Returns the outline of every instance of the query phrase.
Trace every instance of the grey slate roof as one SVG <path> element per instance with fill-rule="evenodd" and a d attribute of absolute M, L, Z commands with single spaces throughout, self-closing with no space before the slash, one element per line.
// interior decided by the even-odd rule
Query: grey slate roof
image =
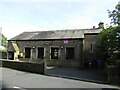
<path fill-rule="evenodd" d="M 11 40 L 35 40 L 50 39 L 71 39 L 75 38 L 73 39 L 78 38 L 84 38 L 84 34 L 91 33 L 100 33 L 101 29 L 76 29 L 72 30 L 61 30 L 47 31 L 42 31 L 28 32 L 24 32 L 17 36 L 10 39 Z"/>

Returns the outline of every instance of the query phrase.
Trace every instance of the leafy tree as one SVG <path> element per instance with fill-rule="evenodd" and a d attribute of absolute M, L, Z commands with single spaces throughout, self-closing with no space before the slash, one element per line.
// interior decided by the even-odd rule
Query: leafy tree
<path fill-rule="evenodd" d="M 120 58 L 119 56 L 120 52 L 120 26 L 112 27 L 112 26 L 107 29 L 102 30 L 101 34 L 100 32 L 101 48 L 105 59 L 106 59 L 112 62 L 113 61 L 114 63 L 114 60 L 119 60 Z"/>
<path fill-rule="evenodd" d="M 115 24 L 113 25 L 118 25 L 113 27 L 111 25 L 109 28 L 105 29 L 102 30 L 100 34 L 101 49 L 105 60 L 109 63 L 107 64 L 112 64 L 116 62 L 116 60 L 120 60 L 120 55 L 119 57 L 120 53 L 120 5 L 119 2 L 117 6 L 116 4 L 115 10 L 111 11 L 113 12 L 110 11 L 108 12 L 109 16 L 109 18 L 113 18 L 111 19 L 111 23 Z"/>
<path fill-rule="evenodd" d="M 1 45 L 5 47 L 6 49 L 8 45 L 7 39 L 2 33 Z"/>
<path fill-rule="evenodd" d="M 112 22 L 115 26 L 116 25 L 120 26 L 120 1 L 117 6 L 116 4 L 115 10 L 111 11 L 108 10 L 109 18 L 113 18 L 111 20 L 111 24 Z"/>
<path fill-rule="evenodd" d="M 7 52 L 7 46 L 8 46 L 7 38 L 2 34 L 1 37 L 1 46 L 4 46 L 6 49 L 6 50 L 1 51 L 3 52 Z"/>

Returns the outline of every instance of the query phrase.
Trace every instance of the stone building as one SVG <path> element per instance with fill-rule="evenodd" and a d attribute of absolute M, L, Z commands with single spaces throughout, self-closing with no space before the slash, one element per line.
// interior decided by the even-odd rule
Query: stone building
<path fill-rule="evenodd" d="M 67 67 L 82 68 L 85 66 L 89 65 L 89 63 L 101 58 L 101 56 L 100 49 L 97 47 L 99 42 L 98 41 L 98 35 L 102 29 L 98 28 L 94 28 L 92 29 L 82 29 L 66 30 L 62 30 L 46 31 L 28 32 L 24 32 L 21 34 L 17 36 L 12 38 L 13 39 L 8 40 L 8 46 L 9 56 L 8 58 L 12 60 L 19 60 L 33 62 L 37 62 L 37 63 L 41 62 L 45 62 L 46 65 L 58 66 L 63 67 Z"/>

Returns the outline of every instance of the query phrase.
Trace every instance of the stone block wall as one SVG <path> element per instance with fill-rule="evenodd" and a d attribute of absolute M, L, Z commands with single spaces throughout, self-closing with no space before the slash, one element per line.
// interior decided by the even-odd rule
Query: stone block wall
<path fill-rule="evenodd" d="M 68 44 L 64 44 L 63 41 L 64 40 L 34 40 L 30 41 L 32 40 L 28 41 L 16 41 L 17 44 L 20 50 L 20 53 L 24 53 L 25 51 L 25 47 L 31 47 L 32 57 L 29 59 L 31 59 L 30 61 L 34 60 L 32 61 L 34 62 L 38 61 L 37 54 L 37 48 L 40 47 L 44 47 L 44 61 L 45 61 L 47 65 L 59 66 L 68 67 L 75 67 L 80 68 L 82 65 L 81 66 L 82 62 L 82 53 L 83 43 L 82 39 L 69 40 L 68 38 L 69 43 Z M 74 60 L 66 60 L 66 47 L 74 47 L 74 57 L 75 55 Z M 51 47 L 55 47 L 59 48 L 59 54 L 58 59 L 51 59 Z M 24 61 L 28 59 L 25 59 L 24 55 L 22 59 L 21 57 L 20 60 L 23 60 L 24 58 Z M 10 45 L 9 47 L 11 47 Z M 10 41 L 9 42 L 10 44 Z"/>
<path fill-rule="evenodd" d="M 75 67 L 80 68 L 84 67 L 84 64 L 87 63 L 86 65 L 88 66 L 88 63 L 94 61 L 98 59 L 102 59 L 100 48 L 97 47 L 97 46 L 99 43 L 98 38 L 98 34 L 92 34 L 94 35 L 89 34 L 85 34 L 84 37 L 86 38 L 82 39 L 66 39 L 70 42 L 68 44 L 64 44 L 62 39 L 60 40 L 28 40 L 30 41 L 26 40 L 20 40 L 16 41 L 17 44 L 20 50 L 20 53 L 24 53 L 25 51 L 25 47 L 31 47 L 32 51 L 31 49 L 32 55 L 30 59 L 31 59 L 30 61 L 36 62 L 38 60 L 37 55 L 37 48 L 40 47 L 44 47 L 45 52 L 44 53 L 44 61 L 45 61 L 47 65 L 59 66 L 68 67 Z M 66 58 L 66 47 L 74 47 L 74 56 L 75 56 L 74 60 L 67 61 Z M 51 59 L 51 47 L 55 47 L 59 48 L 59 55 L 58 60 L 55 60 Z M 14 49 L 9 47 L 11 47 L 12 47 L 10 43 L 12 41 L 9 41 L 9 46 L 8 49 L 12 50 L 13 49 L 14 52 Z M 92 43 L 93 52 L 90 52 L 91 45 Z M 27 61 L 23 55 L 23 58 L 20 58 L 20 60 L 24 60 L 23 59 Z"/>
<path fill-rule="evenodd" d="M 99 38 L 98 34 L 92 34 L 94 35 L 89 34 L 85 34 L 85 37 L 83 41 L 83 55 L 84 53 L 83 57 L 84 61 L 83 59 L 84 63 L 94 62 L 93 61 L 97 60 L 101 60 L 102 58 L 101 52 L 99 46 L 99 41 L 98 36 Z M 92 48 L 92 52 L 91 50 Z"/>
<path fill-rule="evenodd" d="M 14 69 L 28 72 L 36 73 L 40 74 L 44 74 L 44 63 L 37 63 L 29 62 L 15 61 L 5 60 L 0 60 L 1 61 L 2 61 L 2 67 L 5 67 Z"/>
<path fill-rule="evenodd" d="M 120 62 L 118 62 L 116 66 L 109 66 L 107 67 L 108 71 L 108 81 L 113 85 L 115 85 L 120 86 Z"/>

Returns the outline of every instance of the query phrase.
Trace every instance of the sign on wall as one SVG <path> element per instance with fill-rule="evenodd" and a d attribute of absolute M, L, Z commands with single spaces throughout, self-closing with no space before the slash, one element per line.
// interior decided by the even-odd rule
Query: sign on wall
<path fill-rule="evenodd" d="M 65 44 L 69 44 L 69 41 L 67 40 L 63 40 L 64 45 Z"/>

